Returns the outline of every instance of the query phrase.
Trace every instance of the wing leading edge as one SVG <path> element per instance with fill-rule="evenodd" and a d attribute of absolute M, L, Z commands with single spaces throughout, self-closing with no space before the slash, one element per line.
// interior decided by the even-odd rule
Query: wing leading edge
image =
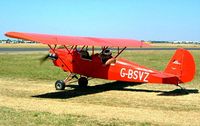
<path fill-rule="evenodd" d="M 8 32 L 4 34 L 8 37 L 33 41 L 39 42 L 44 44 L 48 44 L 65 45 L 77 45 L 94 46 L 101 46 L 118 47 L 146 47 L 150 45 L 143 42 L 137 40 L 127 39 L 106 38 L 85 37 L 75 36 L 54 35 L 44 34 L 31 33 L 15 32 Z"/>

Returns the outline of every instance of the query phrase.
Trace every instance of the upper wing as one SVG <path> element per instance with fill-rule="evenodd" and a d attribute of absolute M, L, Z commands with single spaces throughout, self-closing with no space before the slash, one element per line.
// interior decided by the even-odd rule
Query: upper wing
<path fill-rule="evenodd" d="M 33 41 L 39 42 L 44 44 L 48 44 L 65 45 L 77 45 L 94 46 L 103 46 L 120 47 L 139 47 L 150 46 L 147 44 L 137 40 L 125 39 L 106 38 L 100 38 L 88 37 L 70 36 L 56 35 L 40 34 L 32 33 L 14 32 L 8 32 L 4 34 L 8 37 Z"/>

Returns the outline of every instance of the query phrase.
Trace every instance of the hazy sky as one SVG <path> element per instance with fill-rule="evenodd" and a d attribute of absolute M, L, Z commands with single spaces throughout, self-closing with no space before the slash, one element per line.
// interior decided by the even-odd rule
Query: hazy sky
<path fill-rule="evenodd" d="M 0 38 L 5 39 L 3 34 L 8 31 L 15 31 L 28 32 L 71 35 L 84 36 L 105 37 L 126 38 L 130 38 L 142 40 L 200 40 L 200 0 L 2 0 L 0 5 Z"/>

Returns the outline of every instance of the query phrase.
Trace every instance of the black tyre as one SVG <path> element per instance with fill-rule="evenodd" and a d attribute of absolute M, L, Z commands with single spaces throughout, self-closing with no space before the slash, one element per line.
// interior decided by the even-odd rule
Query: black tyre
<path fill-rule="evenodd" d="M 85 77 L 80 77 L 78 80 L 79 87 L 83 88 L 87 87 L 88 83 L 88 79 Z"/>
<path fill-rule="evenodd" d="M 56 91 L 57 90 L 64 90 L 65 88 L 65 82 L 62 80 L 57 80 L 55 84 Z"/>

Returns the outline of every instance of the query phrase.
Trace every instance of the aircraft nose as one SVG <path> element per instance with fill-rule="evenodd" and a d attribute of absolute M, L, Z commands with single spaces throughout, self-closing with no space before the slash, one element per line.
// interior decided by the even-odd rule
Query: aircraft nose
<path fill-rule="evenodd" d="M 48 58 L 49 58 L 53 60 L 57 60 L 58 58 L 58 56 L 54 53 L 50 53 L 48 54 Z"/>

